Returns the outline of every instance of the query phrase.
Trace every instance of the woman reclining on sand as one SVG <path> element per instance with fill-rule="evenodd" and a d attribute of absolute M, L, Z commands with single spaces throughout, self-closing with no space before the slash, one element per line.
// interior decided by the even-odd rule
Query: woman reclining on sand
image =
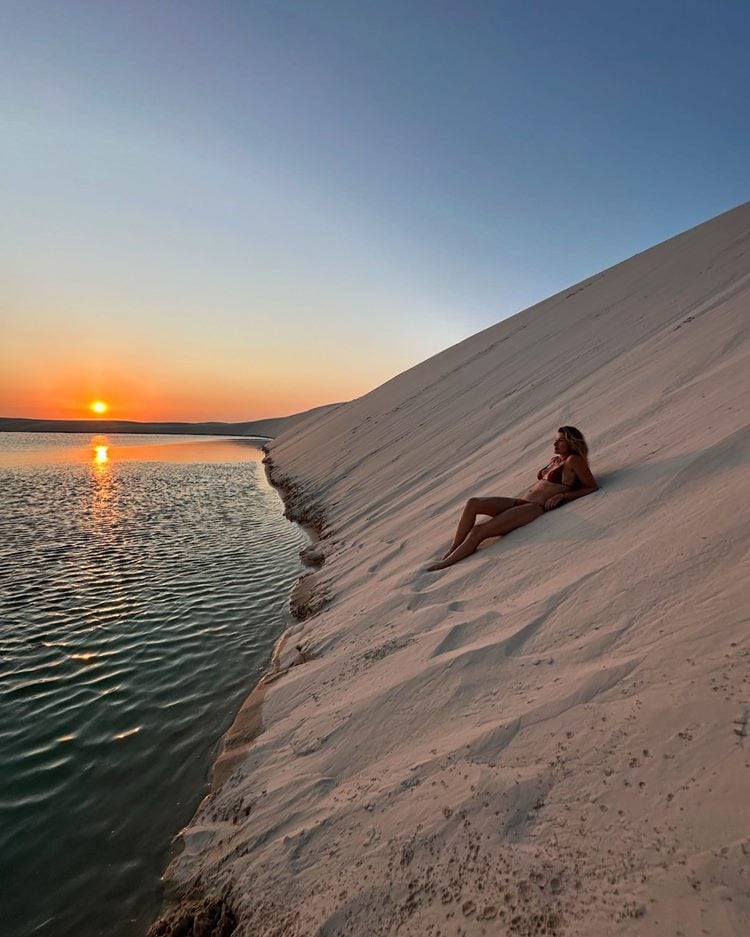
<path fill-rule="evenodd" d="M 576 427 L 564 426 L 558 429 L 554 442 L 555 455 L 548 465 L 538 472 L 537 481 L 521 498 L 495 497 L 469 499 L 463 511 L 452 543 L 442 560 L 427 567 L 428 571 L 440 570 L 452 565 L 475 552 L 480 543 L 487 538 L 502 536 L 519 527 L 526 525 L 566 501 L 573 500 L 595 492 L 599 487 L 591 472 L 588 462 L 588 446 L 582 433 Z M 481 514 L 490 516 L 490 520 L 475 525 L 476 517 Z"/>

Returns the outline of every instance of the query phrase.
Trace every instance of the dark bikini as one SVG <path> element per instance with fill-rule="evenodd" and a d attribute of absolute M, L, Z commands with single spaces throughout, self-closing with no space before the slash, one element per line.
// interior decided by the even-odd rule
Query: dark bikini
<path fill-rule="evenodd" d="M 579 486 L 579 481 L 576 475 L 573 485 L 567 485 L 562 481 L 562 477 L 565 463 L 565 458 L 553 465 L 550 463 L 539 471 L 537 475 L 538 480 L 545 480 L 557 484 L 561 484 L 570 490 L 572 490 Z M 515 499 L 515 505 L 519 506 L 534 503 L 524 499 Z"/>
<path fill-rule="evenodd" d="M 560 484 L 564 484 L 562 478 L 565 461 L 564 459 L 551 468 L 546 466 L 538 472 L 537 478 L 540 480 L 546 480 L 553 483 Z M 574 486 L 565 486 L 569 488 Z"/>

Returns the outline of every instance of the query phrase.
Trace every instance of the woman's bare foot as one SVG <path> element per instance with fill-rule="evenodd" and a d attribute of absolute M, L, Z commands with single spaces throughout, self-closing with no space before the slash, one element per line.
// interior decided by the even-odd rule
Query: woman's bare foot
<path fill-rule="evenodd" d="M 444 569 L 447 565 L 442 562 L 438 562 L 426 567 L 425 571 L 438 571 Z"/>

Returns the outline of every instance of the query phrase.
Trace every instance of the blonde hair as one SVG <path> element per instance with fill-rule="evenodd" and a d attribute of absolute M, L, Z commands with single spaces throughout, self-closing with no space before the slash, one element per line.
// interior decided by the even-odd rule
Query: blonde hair
<path fill-rule="evenodd" d="M 588 460 L 588 445 L 582 432 L 574 426 L 562 426 L 558 428 L 558 432 L 566 439 L 574 453 L 579 454 Z"/>

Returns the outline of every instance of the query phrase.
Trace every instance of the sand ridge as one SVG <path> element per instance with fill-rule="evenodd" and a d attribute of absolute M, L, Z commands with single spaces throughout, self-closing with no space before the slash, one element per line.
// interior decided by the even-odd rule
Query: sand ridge
<path fill-rule="evenodd" d="M 747 558 L 746 468 L 750 452 L 746 412 L 750 286 L 750 205 L 745 205 L 635 257 L 460 343 L 351 403 L 303 420 L 267 446 L 294 516 L 326 518 L 316 552 L 326 561 L 307 581 L 317 606 L 289 632 L 287 667 L 303 641 L 311 655 L 265 689 L 262 731 L 184 832 L 184 849 L 167 874 L 184 901 L 221 901 L 235 934 L 322 935 L 667 935 L 727 937 L 750 932 L 750 816 L 745 806 L 750 767 L 747 733 L 750 681 L 746 586 L 740 572 Z M 424 573 L 425 564 L 443 553 L 467 496 L 518 495 L 547 460 L 554 431 L 563 422 L 580 426 L 587 434 L 601 491 L 543 517 L 442 573 Z"/>

